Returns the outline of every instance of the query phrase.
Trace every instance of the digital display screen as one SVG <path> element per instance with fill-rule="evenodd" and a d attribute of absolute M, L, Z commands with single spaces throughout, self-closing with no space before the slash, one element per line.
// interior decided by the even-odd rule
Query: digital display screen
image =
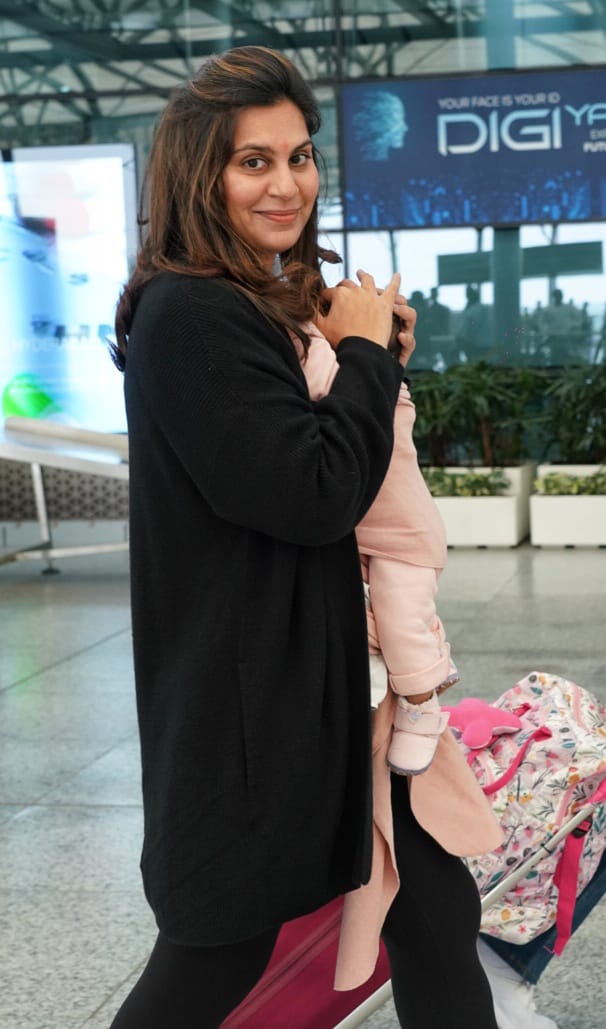
<path fill-rule="evenodd" d="M 24 148 L 6 152 L 0 166 L 0 399 L 2 418 L 12 415 L 49 418 L 103 431 L 125 431 L 123 379 L 110 360 L 107 339 L 113 336 L 115 305 L 136 249 L 136 184 L 133 146 L 112 144 L 95 146 Z"/>
<path fill-rule="evenodd" d="M 347 84 L 341 88 L 341 119 L 346 229 L 372 229 L 449 227 L 595 221 L 606 220 L 606 70 L 593 68 L 516 73 Z"/>

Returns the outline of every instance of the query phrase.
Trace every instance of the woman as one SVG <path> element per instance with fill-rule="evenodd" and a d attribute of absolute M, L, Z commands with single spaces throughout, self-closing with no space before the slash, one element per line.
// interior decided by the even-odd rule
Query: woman
<path fill-rule="evenodd" d="M 371 766 L 368 665 L 364 599 L 354 529 L 375 499 L 389 463 L 401 371 L 386 351 L 394 310 L 410 320 L 412 312 L 397 298 L 398 276 L 379 294 L 370 275 L 325 291 L 318 260 L 336 258 L 317 245 L 318 174 L 312 137 L 319 127 L 319 113 L 309 87 L 288 60 L 265 48 L 243 47 L 213 59 L 171 99 L 158 126 L 148 168 L 149 222 L 136 269 L 119 302 L 116 323 L 119 363 L 124 369 L 130 446 L 132 615 L 144 802 L 143 880 L 160 932 L 146 969 L 113 1022 L 113 1029 L 214 1029 L 250 990 L 268 962 L 281 924 L 369 881 L 372 857 Z M 474 885 L 411 817 L 405 794 L 402 818 L 407 866 L 414 878 L 425 860 L 414 849 L 440 851 L 436 901 L 420 892 L 421 908 L 388 936 L 397 994 L 418 994 L 435 976 L 442 926 L 426 931 L 444 901 L 458 919 L 455 945 L 466 958 L 438 971 L 446 993 L 439 1006 L 423 995 L 409 1027 L 495 1029 L 489 989 L 474 952 L 479 915 Z M 313 405 L 288 329 L 309 345 L 300 324 L 313 319 L 339 354 L 340 371 L 327 398 Z M 417 935 L 425 940 L 411 961 L 407 944 Z"/>

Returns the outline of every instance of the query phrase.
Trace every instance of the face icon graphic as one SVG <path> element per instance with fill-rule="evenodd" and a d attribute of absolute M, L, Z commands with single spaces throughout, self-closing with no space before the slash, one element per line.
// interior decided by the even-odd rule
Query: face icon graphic
<path fill-rule="evenodd" d="M 393 93 L 382 90 L 377 92 L 370 92 L 364 95 L 360 106 L 352 120 L 355 140 L 359 145 L 362 158 L 368 161 L 387 161 L 391 150 L 401 149 L 404 145 L 408 128 L 404 106 L 401 100 Z"/>

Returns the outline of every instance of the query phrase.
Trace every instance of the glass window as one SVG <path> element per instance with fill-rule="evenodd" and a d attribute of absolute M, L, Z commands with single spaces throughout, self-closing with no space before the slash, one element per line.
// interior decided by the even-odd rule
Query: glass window
<path fill-rule="evenodd" d="M 395 266 L 403 272 L 405 291 L 419 302 L 448 309 L 448 332 L 437 331 L 434 323 L 415 359 L 430 364 L 469 358 L 474 347 L 461 345 L 468 307 L 478 302 L 486 318 L 482 344 L 496 359 L 545 363 L 595 357 L 603 321 L 604 271 L 600 260 L 606 228 L 601 222 L 560 225 L 512 225 L 512 229 L 445 229 L 446 219 L 433 219 L 432 228 L 395 230 L 402 220 L 381 222 L 381 231 L 357 231 L 375 223 L 349 222 L 350 231 L 344 231 L 342 162 L 335 95 L 349 79 L 369 83 L 445 77 L 460 74 L 603 65 L 606 30 L 606 5 L 583 0 L 563 4 L 531 0 L 456 0 L 450 4 L 427 0 L 250 0 L 230 2 L 110 0 L 102 5 L 86 0 L 72 6 L 56 0 L 39 0 L 33 20 L 31 5 L 15 5 L 10 19 L 0 18 L 0 146 L 6 150 L 24 146 L 124 143 L 134 145 L 139 170 L 144 166 L 155 120 L 171 88 L 189 77 L 208 56 L 232 46 L 250 43 L 273 46 L 292 58 L 316 91 L 324 123 L 316 141 L 323 157 L 320 221 L 329 243 L 344 256 L 344 265 L 325 266 L 326 280 L 333 282 L 362 265 L 386 282 Z M 564 304 L 582 311 L 586 330 L 583 344 L 566 353 L 543 343 L 533 314 L 552 305 L 554 290 L 561 290 Z M 537 215 L 559 221 L 563 215 L 555 209 Z M 597 122 L 590 140 L 601 146 Z M 437 327 L 445 323 L 444 312 L 437 311 Z M 582 217 L 600 217 L 594 210 Z"/>
<path fill-rule="evenodd" d="M 586 64 L 604 64 L 604 35 L 606 31 L 606 9 L 603 4 L 591 3 L 585 0 L 575 3 L 552 4 L 533 0 L 517 0 L 513 5 L 515 21 L 515 67 L 522 68 Z"/>
<path fill-rule="evenodd" d="M 538 364 L 554 365 L 603 360 L 600 350 L 600 343 L 606 324 L 606 284 L 603 263 L 603 253 L 606 242 L 606 222 L 551 226 L 523 226 L 520 231 L 520 245 L 525 248 L 540 248 L 547 254 L 548 247 L 552 253 L 550 269 L 528 268 L 533 274 L 521 279 L 520 290 L 523 323 L 531 333 L 531 348 Z"/>
<path fill-rule="evenodd" d="M 361 3 L 357 0 L 342 0 L 342 34 L 344 46 L 344 71 L 346 77 L 380 77 L 409 74 L 422 75 L 441 74 L 469 70 L 483 70 L 486 66 L 486 49 L 482 31 L 484 3 L 461 0 L 456 4 L 400 3 L 395 0 L 379 0 L 375 3 Z"/>

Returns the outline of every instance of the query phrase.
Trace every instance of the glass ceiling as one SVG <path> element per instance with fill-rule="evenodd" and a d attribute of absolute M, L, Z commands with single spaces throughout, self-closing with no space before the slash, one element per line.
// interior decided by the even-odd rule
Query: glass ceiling
<path fill-rule="evenodd" d="M 189 76 L 207 55 L 235 45 L 250 43 L 271 45 L 289 54 L 314 84 L 330 87 L 349 78 L 439 74 L 485 70 L 489 67 L 546 67 L 575 64 L 599 64 L 606 61 L 606 0 L 584 0 L 529 2 L 525 0 L 249 0 L 0 0 L 0 144 L 5 147 L 53 140 L 52 126 L 74 126 L 75 139 L 86 121 L 144 119 L 157 113 L 171 87 Z M 500 60 L 490 53 L 491 40 L 507 38 L 510 43 Z"/>

